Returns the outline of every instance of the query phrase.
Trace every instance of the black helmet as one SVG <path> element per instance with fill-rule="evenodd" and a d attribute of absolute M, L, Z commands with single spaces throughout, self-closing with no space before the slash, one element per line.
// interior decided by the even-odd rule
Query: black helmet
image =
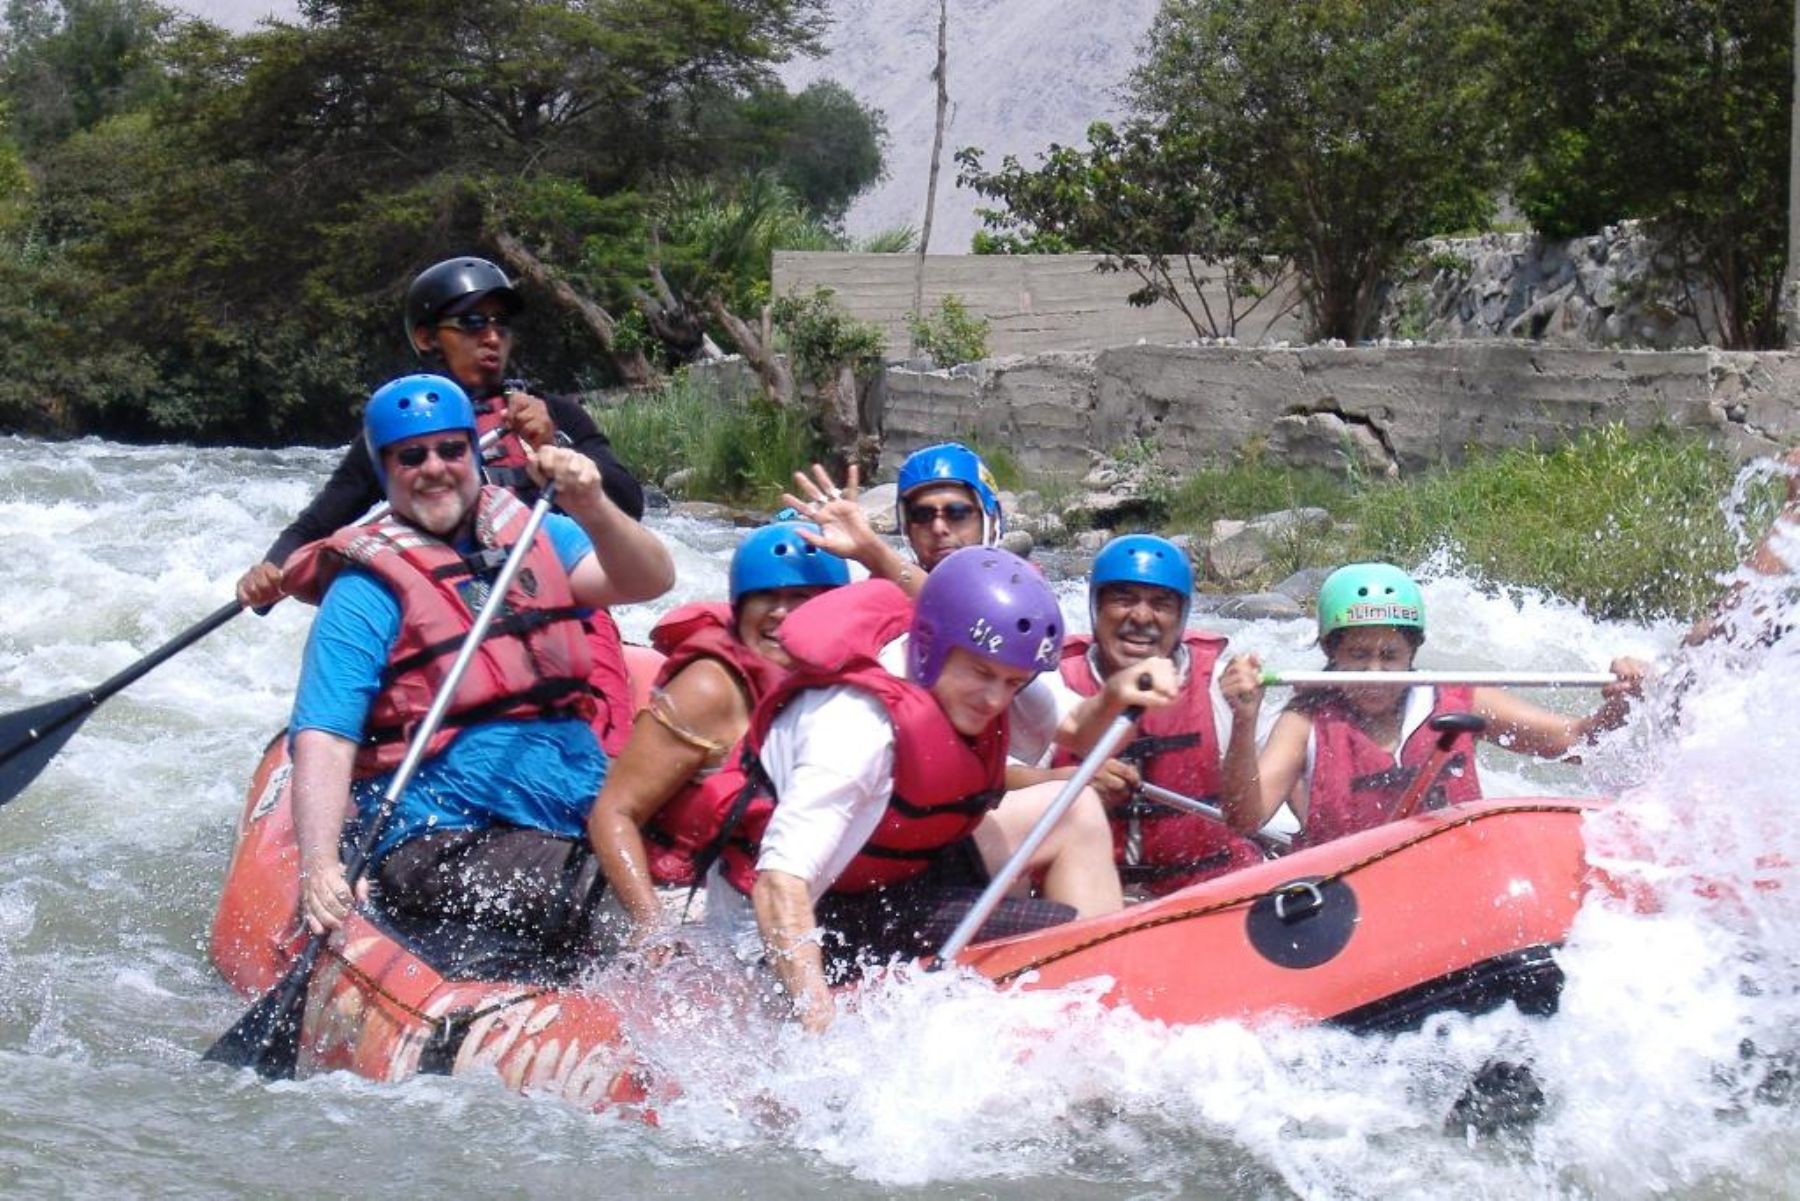
<path fill-rule="evenodd" d="M 509 313 L 515 313 L 523 307 L 523 301 L 506 275 L 497 265 L 485 259 L 470 257 L 459 257 L 437 263 L 419 274 L 410 285 L 406 297 L 406 335 L 410 339 L 412 330 L 421 325 L 433 325 L 445 315 L 461 311 L 488 295 L 495 295 L 505 304 Z"/>

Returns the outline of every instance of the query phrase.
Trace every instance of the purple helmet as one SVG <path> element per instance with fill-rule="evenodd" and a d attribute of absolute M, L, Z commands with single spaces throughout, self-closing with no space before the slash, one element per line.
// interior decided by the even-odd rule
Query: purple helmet
<path fill-rule="evenodd" d="M 1057 667 L 1065 627 L 1057 600 L 1039 572 L 1022 558 L 999 548 L 965 547 L 950 554 L 931 571 L 919 596 L 910 629 L 908 649 L 909 670 L 914 681 L 928 688 L 935 684 L 952 650 L 961 648 L 1011 668 L 1040 672 Z"/>

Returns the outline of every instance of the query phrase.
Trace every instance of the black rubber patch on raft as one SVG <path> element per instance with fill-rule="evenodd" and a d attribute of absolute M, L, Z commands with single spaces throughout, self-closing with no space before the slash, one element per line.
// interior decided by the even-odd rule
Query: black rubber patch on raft
<path fill-rule="evenodd" d="M 1345 948 L 1354 932 L 1359 913 L 1355 892 L 1343 880 L 1308 877 L 1287 882 L 1256 900 L 1246 916 L 1246 933 L 1253 947 L 1268 961 L 1283 968 L 1307 970 L 1332 960 Z"/>

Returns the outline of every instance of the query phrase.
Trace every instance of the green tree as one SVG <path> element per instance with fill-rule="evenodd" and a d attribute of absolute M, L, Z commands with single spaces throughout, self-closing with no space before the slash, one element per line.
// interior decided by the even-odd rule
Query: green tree
<path fill-rule="evenodd" d="M 815 229 L 879 170 L 864 151 L 879 143 L 879 118 L 826 92 L 786 98 L 771 67 L 816 45 L 824 0 L 505 0 L 461 9 L 412 0 L 308 0 L 299 20 L 236 37 L 206 23 L 175 19 L 141 0 L 12 1 L 2 66 L 9 88 L 66 60 L 77 12 L 125 14 L 134 35 L 88 49 L 120 70 L 82 75 L 93 83 L 53 121 L 10 115 L 5 129 L 29 171 L 24 225 L 6 272 L 25 289 L 16 311 L 63 393 L 48 409 L 115 434 L 268 440 L 342 436 L 368 383 L 409 364 L 395 318 L 406 282 L 420 266 L 453 251 L 474 250 L 503 261 L 533 296 L 524 332 L 529 366 L 548 388 L 578 387 L 646 372 L 646 322 L 633 313 L 660 269 L 697 295 L 750 296 L 768 268 L 742 258 L 762 235 L 742 234 L 737 250 L 705 241 L 734 222 L 689 220 L 685 198 L 709 183 L 734 203 L 760 167 L 777 179 L 827 173 L 821 122 L 854 117 L 852 164 L 812 188 L 802 222 Z M 112 383 L 81 387 L 80 358 L 102 346 L 121 355 Z M 669 358 L 684 358 L 705 325 L 673 323 Z"/>
<path fill-rule="evenodd" d="M 1499 178 L 1493 71 L 1496 31 L 1483 0 L 1301 0 L 1281 5 L 1252 0 L 1166 0 L 1149 34 L 1153 52 L 1131 81 L 1136 106 L 1174 146 L 1191 147 L 1210 174 L 1208 190 L 1254 234 L 1261 248 L 1293 263 L 1314 336 L 1356 340 L 1373 330 L 1379 286 L 1415 239 L 1486 221 Z"/>
<path fill-rule="evenodd" d="M 986 228 L 975 236 L 975 253 L 1098 253 L 1104 255 L 1100 270 L 1130 272 L 1142 285 L 1126 298 L 1132 305 L 1171 304 L 1183 313 L 1199 337 L 1230 337 L 1279 288 L 1288 271 L 1280 259 L 1270 254 L 1246 217 L 1246 198 L 1229 194 L 1195 138 L 1139 120 L 1118 128 L 1103 122 L 1089 126 L 1087 150 L 1052 145 L 1036 169 L 1025 169 L 1013 155 L 1004 158 L 998 171 L 985 171 L 979 148 L 965 148 L 956 154 L 960 184 L 1003 206 L 979 210 Z M 1225 305 L 1218 311 L 1207 294 L 1217 280 Z"/>
<path fill-rule="evenodd" d="M 1492 0 L 1510 53 L 1509 140 L 1521 164 L 1514 190 L 1534 226 L 1552 238 L 1590 233 L 1624 218 L 1643 218 L 1672 261 L 1669 283 L 1679 292 L 1690 279 L 1706 282 L 1718 298 L 1717 314 L 1702 313 L 1690 296 L 1686 306 L 1733 348 L 1773 347 L 1781 344 L 1780 289 L 1785 262 L 1789 120 L 1793 83 L 1793 6 L 1752 0 L 1595 0 L 1576 5 L 1539 5 L 1520 0 Z"/>

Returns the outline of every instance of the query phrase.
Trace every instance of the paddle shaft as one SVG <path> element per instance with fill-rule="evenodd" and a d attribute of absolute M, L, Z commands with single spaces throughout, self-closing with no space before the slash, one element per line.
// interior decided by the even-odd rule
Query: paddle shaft
<path fill-rule="evenodd" d="M 1225 824 L 1226 818 L 1219 807 L 1144 781 L 1139 786 L 1139 790 L 1146 799 L 1182 812 L 1206 817 Z M 1282 850 L 1292 849 L 1292 838 L 1285 832 L 1263 829 L 1250 836 L 1255 840 Z"/>
<path fill-rule="evenodd" d="M 1603 687 L 1619 682 L 1617 677 L 1608 672 L 1552 672 L 1457 670 L 1399 671 L 1283 671 L 1270 669 L 1263 671 L 1261 681 L 1264 686 L 1445 685 L 1544 687 Z"/>
<path fill-rule="evenodd" d="M 949 964 L 970 943 L 1008 890 L 1023 872 L 1031 857 L 1124 739 L 1142 715 L 1142 706 L 1131 706 L 1122 711 L 1106 729 L 1059 793 L 1008 860 L 995 874 L 986 888 L 940 949 L 934 968 Z"/>
<path fill-rule="evenodd" d="M 553 482 L 544 487 L 432 703 L 413 736 L 377 810 L 360 837 L 345 870 L 348 884 L 354 889 L 406 787 L 424 757 L 489 626 L 504 605 L 506 595 L 552 505 L 555 488 Z M 206 1051 L 205 1060 L 250 1067 L 265 1076 L 291 1076 L 296 1066 L 298 1039 L 308 981 L 328 936 L 315 932 L 281 982 Z"/>
<path fill-rule="evenodd" d="M 75 705 L 47 723 L 24 730 L 18 740 L 0 749 L 0 764 L 10 759 L 72 721 L 82 721 L 103 702 L 167 660 L 208 635 L 243 611 L 243 607 L 235 600 L 225 605 L 152 652 L 84 694 L 69 698 Z"/>
<path fill-rule="evenodd" d="M 0 806 L 12 800 L 25 789 L 66 741 L 102 703 L 169 659 L 205 637 L 240 614 L 245 607 L 235 599 L 94 688 L 0 717 L 0 768 L 12 767 L 0 774 Z M 483 450 L 499 439 L 498 429 L 480 438 L 479 445 Z M 385 503 L 370 511 L 370 520 L 384 516 L 389 510 Z"/>

